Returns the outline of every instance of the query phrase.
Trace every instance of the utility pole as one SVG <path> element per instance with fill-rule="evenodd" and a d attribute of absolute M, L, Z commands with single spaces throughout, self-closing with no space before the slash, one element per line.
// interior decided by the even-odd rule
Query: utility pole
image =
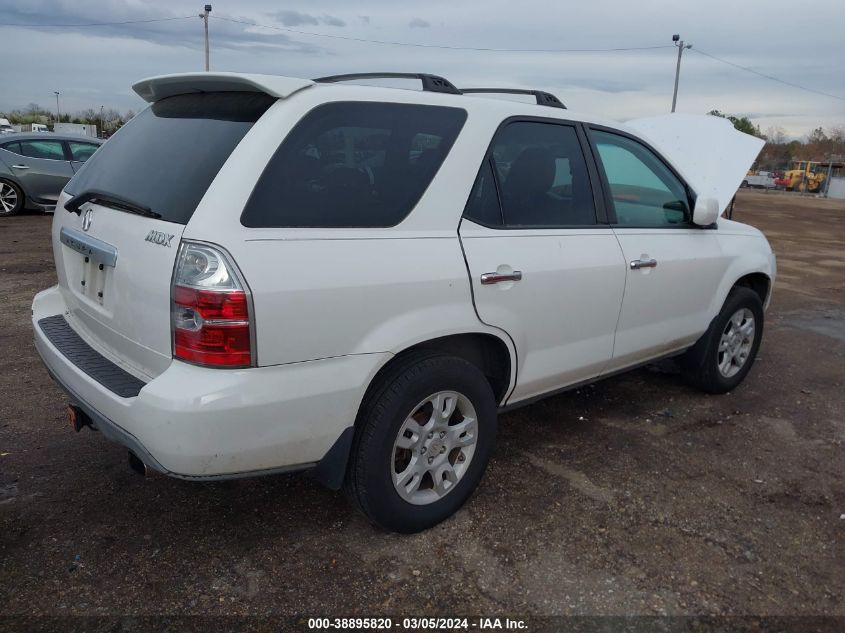
<path fill-rule="evenodd" d="M 671 112 L 675 112 L 676 108 L 680 69 L 683 50 L 692 48 L 692 44 L 685 45 L 684 41 L 680 39 L 680 35 L 676 34 L 671 38 L 678 50 L 678 54 L 675 77 L 674 88 Z"/>
<path fill-rule="evenodd" d="M 104 107 L 105 106 L 101 105 L 100 112 L 100 133 L 99 137 L 104 139 Z"/>
<path fill-rule="evenodd" d="M 212 10 L 212 5 L 207 3 L 204 7 L 204 12 L 199 14 L 199 17 L 203 19 L 204 25 L 205 47 L 205 70 L 207 73 L 210 69 L 209 54 L 209 44 L 208 21 L 209 15 Z"/>
<path fill-rule="evenodd" d="M 823 192 L 825 198 L 829 197 L 830 180 L 832 175 L 832 171 L 833 155 L 829 155 L 829 162 L 827 174 L 825 181 L 825 185 L 824 187 L 825 191 Z"/>

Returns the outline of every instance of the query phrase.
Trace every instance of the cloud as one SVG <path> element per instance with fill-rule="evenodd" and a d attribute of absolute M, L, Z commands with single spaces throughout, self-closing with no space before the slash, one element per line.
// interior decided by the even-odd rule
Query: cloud
<path fill-rule="evenodd" d="M 171 47 L 202 49 L 204 45 L 200 18 L 185 11 L 176 13 L 168 8 L 161 8 L 128 0 L 113 0 L 105 5 L 89 1 L 69 2 L 49 2 L 45 0 L 12 0 L 4 7 L 3 20 L 6 25 L 29 25 L 23 28 L 41 31 L 57 36 L 78 33 L 88 37 L 130 39 Z M 252 20 L 233 17 L 247 24 L 229 21 L 233 16 L 212 12 L 210 24 L 211 40 L 215 49 L 277 51 L 281 49 L 305 53 L 316 53 L 323 50 L 317 45 L 298 41 L 279 31 L 257 30 L 251 28 Z M 83 25 L 92 23 L 129 22 L 137 22 L 93 27 L 77 26 L 50 27 L 28 26 L 43 24 Z M 145 20 L 154 21 L 136 23 Z"/>
<path fill-rule="evenodd" d="M 311 77 L 384 68 L 386 58 L 392 71 L 425 71 L 445 76 L 457 85 L 495 85 L 542 89 L 554 93 L 573 109 L 621 120 L 669 111 L 677 56 L 670 37 L 676 26 L 695 47 L 683 56 L 678 105 L 682 112 L 704 113 L 715 108 L 727 113 L 751 113 L 762 127 L 781 125 L 790 136 L 800 136 L 819 126 L 845 125 L 845 102 L 779 84 L 696 53 L 700 50 L 788 81 L 845 97 L 845 71 L 841 25 L 836 20 L 816 21 L 811 31 L 796 30 L 794 22 L 782 20 L 792 0 L 769 0 L 767 12 L 735 0 L 711 0 L 707 3 L 679 3 L 675 0 L 648 0 L 649 11 L 627 0 L 582 3 L 574 13 L 568 3 L 549 3 L 545 0 L 480 0 L 428 2 L 424 10 L 391 0 L 325 0 L 321 3 L 242 0 L 215 4 L 210 20 L 211 70 L 250 72 Z M 131 83 L 149 75 L 202 70 L 204 61 L 202 21 L 197 16 L 203 4 L 159 0 L 0 0 L 0 59 L 11 58 L 13 82 L 0 93 L 0 110 L 23 107 L 29 102 L 54 103 L 53 90 L 60 90 L 63 112 L 101 106 L 138 109 L 144 105 L 130 90 Z M 585 49 L 666 45 L 664 49 L 584 53 L 517 53 L 410 47 L 368 43 L 359 40 L 404 41 L 433 45 L 520 49 Z M 164 19 L 171 21 L 92 27 L 24 27 L 11 24 L 77 24 Z M 814 0 L 819 15 L 838 15 L 843 0 Z M 813 49 L 812 60 L 795 61 L 795 46 Z M 283 18 L 304 21 L 290 28 L 277 16 L 283 8 L 294 11 Z M 287 28 L 323 33 L 321 37 L 287 32 Z"/>
<path fill-rule="evenodd" d="M 327 15 L 317 16 L 290 10 L 284 10 L 267 14 L 269 15 L 285 26 L 294 27 L 308 25 L 316 26 L 320 24 L 337 27 L 342 27 L 346 26 L 346 22 L 338 17 Z"/>
<path fill-rule="evenodd" d="M 342 27 L 346 26 L 346 22 L 339 18 L 332 16 L 328 15 L 324 15 L 321 19 L 322 22 L 327 25 L 332 26 L 338 27 Z"/>

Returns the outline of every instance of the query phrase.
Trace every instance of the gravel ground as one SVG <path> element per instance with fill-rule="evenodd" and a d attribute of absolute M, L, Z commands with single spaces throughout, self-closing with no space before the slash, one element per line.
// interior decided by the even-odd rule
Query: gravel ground
<path fill-rule="evenodd" d="M 203 485 L 135 474 L 126 466 L 126 451 L 91 432 L 73 433 L 64 421 L 65 398 L 45 372 L 31 343 L 30 306 L 33 293 L 56 282 L 49 242 L 50 217 L 34 214 L 0 220 L 0 294 L 7 322 L 0 335 L 3 370 L 0 374 L 0 613 L 8 615 L 361 615 L 394 614 L 652 615 L 727 614 L 845 616 L 845 418 L 845 203 L 804 197 L 742 191 L 734 217 L 764 229 L 779 256 L 779 276 L 757 365 L 739 390 L 724 396 L 706 396 L 685 386 L 669 363 L 647 368 L 559 396 L 502 416 L 497 449 L 479 491 L 454 518 L 421 535 L 401 536 L 376 531 L 339 495 L 298 474 Z"/>

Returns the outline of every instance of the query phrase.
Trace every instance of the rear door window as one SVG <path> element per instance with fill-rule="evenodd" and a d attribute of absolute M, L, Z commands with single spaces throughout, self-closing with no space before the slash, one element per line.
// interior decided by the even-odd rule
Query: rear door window
<path fill-rule="evenodd" d="M 21 154 L 31 158 L 55 160 L 65 160 L 64 150 L 61 141 L 39 140 L 32 140 L 28 141 L 20 141 Z"/>
<path fill-rule="evenodd" d="M 162 99 L 140 113 L 95 152 L 65 188 L 74 196 L 90 190 L 113 195 L 158 213 L 166 221 L 187 224 L 200 201 L 222 166 L 245 135 L 276 99 L 262 93 L 244 92 L 207 93 L 180 95 Z"/>
<path fill-rule="evenodd" d="M 572 125 L 529 121 L 517 121 L 508 124 L 496 134 L 489 159 L 492 166 L 484 165 L 478 177 L 465 213 L 467 217 L 487 226 L 515 228 L 591 226 L 597 222 L 592 190 L 585 158 L 575 129 Z M 501 214 L 496 213 L 497 196 L 501 206 Z"/>
<path fill-rule="evenodd" d="M 366 102 L 337 102 L 319 106 L 306 115 L 290 132 L 268 164 L 257 184 L 241 217 L 242 224 L 248 227 L 384 227 L 396 225 L 407 216 L 419 200 L 448 154 L 466 119 L 466 112 L 458 108 L 422 105 Z"/>

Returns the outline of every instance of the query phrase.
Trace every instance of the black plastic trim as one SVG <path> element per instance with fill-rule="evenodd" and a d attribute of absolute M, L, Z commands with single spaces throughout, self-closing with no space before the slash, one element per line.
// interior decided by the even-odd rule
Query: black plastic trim
<path fill-rule="evenodd" d="M 314 79 L 315 82 L 324 83 L 332 83 L 364 79 L 390 79 L 394 78 L 405 79 L 421 79 L 423 91 L 453 94 L 461 94 L 461 91 L 454 86 L 451 82 L 440 76 L 431 74 L 423 73 L 381 72 L 371 72 L 369 73 L 356 73 L 328 76 Z"/>
<path fill-rule="evenodd" d="M 535 97 L 537 105 L 567 109 L 565 105 L 554 95 L 550 93 L 538 90 L 522 89 L 496 88 L 461 88 L 460 92 L 466 94 L 505 94 L 530 95 Z"/>
<path fill-rule="evenodd" d="M 84 341 L 69 325 L 62 314 L 41 318 L 37 324 L 49 342 L 76 367 L 110 391 L 122 398 L 131 398 L 137 396 L 146 383 L 127 372 L 103 356 Z"/>
<path fill-rule="evenodd" d="M 331 490 L 340 490 L 343 486 L 355 432 L 354 426 L 348 426 L 342 433 L 320 461 L 309 473 L 313 478 Z"/>

